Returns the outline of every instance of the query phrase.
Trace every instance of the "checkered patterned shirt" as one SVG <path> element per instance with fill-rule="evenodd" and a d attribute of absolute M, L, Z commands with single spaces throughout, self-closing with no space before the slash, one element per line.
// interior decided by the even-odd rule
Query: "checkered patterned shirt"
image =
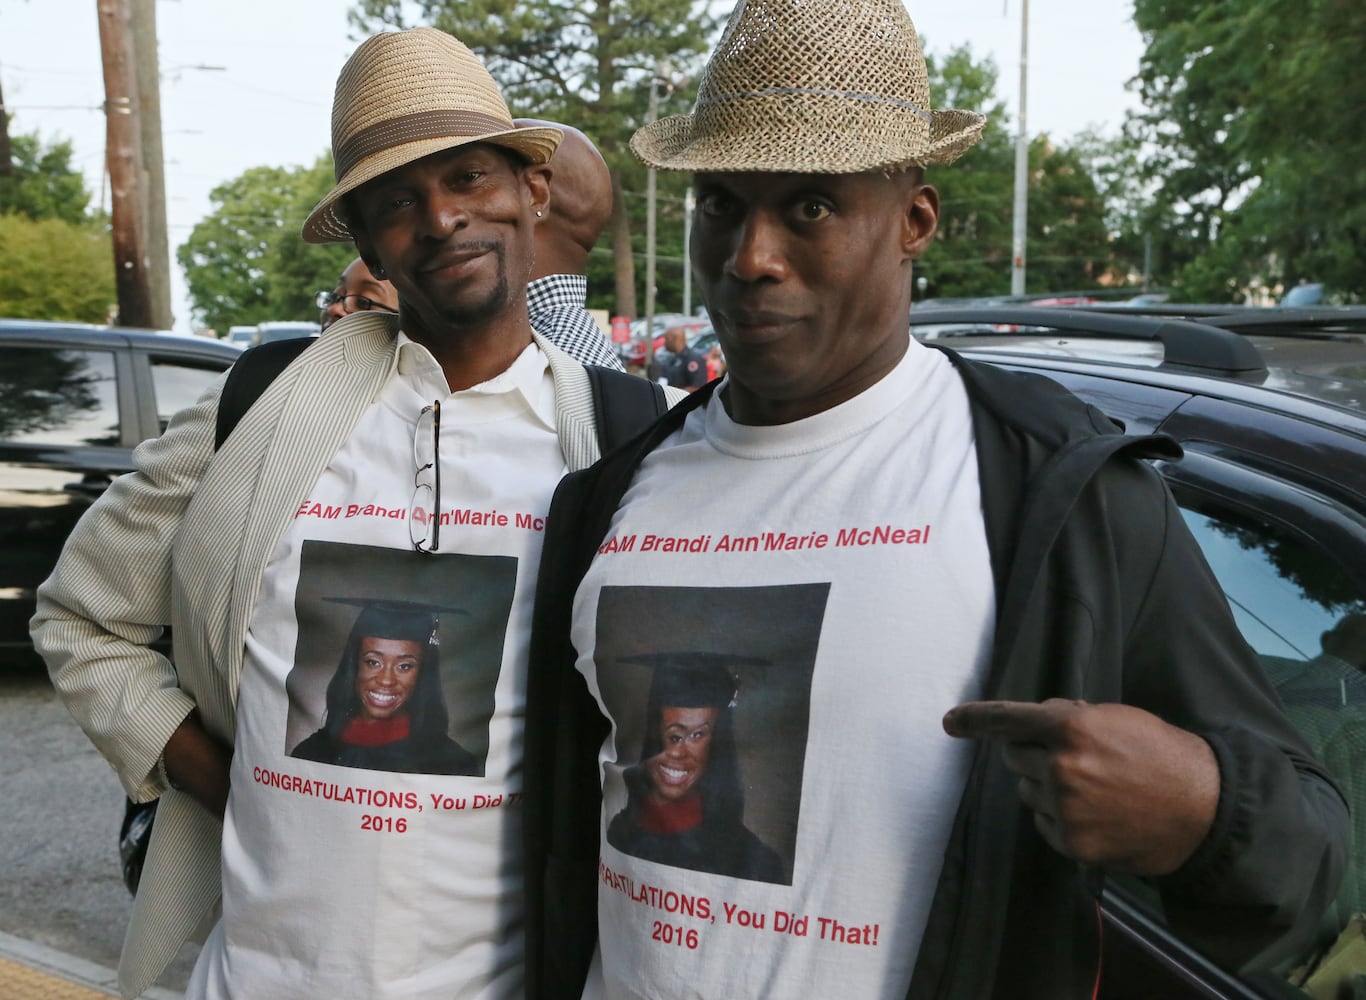
<path fill-rule="evenodd" d="M 581 275 L 553 274 L 529 282 L 527 286 L 527 301 L 532 327 L 556 346 L 580 362 L 623 370 L 618 353 L 586 310 L 587 278 Z"/>

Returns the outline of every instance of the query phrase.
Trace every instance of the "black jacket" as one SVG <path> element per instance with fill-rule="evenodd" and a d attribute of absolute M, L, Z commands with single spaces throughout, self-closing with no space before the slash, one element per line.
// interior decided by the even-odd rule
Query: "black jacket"
<path fill-rule="evenodd" d="M 1274 958 L 1307 941 L 1342 877 L 1347 852 L 1346 804 L 1281 710 L 1163 481 L 1142 458 L 1179 458 L 1179 446 L 1165 437 L 1125 438 L 1108 419 L 1047 379 L 969 362 L 947 351 L 963 378 L 971 401 L 986 531 L 997 597 L 997 621 L 984 698 L 1035 701 L 1056 697 L 1134 704 L 1207 739 L 1219 762 L 1222 795 L 1208 838 L 1181 870 L 1156 881 L 1170 925 L 1229 968 Z M 609 728 L 575 668 L 569 629 L 572 597 L 640 460 L 712 394 L 710 387 L 676 407 L 647 434 L 561 483 L 551 507 L 539 580 L 526 714 L 527 982 L 532 997 L 577 997 L 594 949 L 601 790 L 596 760 Z M 1038 835 L 996 748 L 980 740 L 953 828 L 907 998 L 1089 997 L 1098 966 L 1096 901 L 1102 878 L 1055 853 Z"/>

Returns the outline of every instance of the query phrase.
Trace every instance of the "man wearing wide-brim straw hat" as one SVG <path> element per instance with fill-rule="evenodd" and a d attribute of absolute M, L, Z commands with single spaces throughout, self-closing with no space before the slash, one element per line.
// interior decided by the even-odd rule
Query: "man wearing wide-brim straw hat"
<path fill-rule="evenodd" d="M 987 366 L 910 339 L 912 264 L 934 236 L 940 202 L 921 172 L 952 161 L 980 136 L 980 115 L 933 109 L 917 34 L 900 0 L 750 0 L 739 4 L 701 79 L 695 111 L 641 128 L 631 147 L 650 166 L 693 171 L 697 208 L 690 259 L 728 364 L 728 375 L 677 406 L 640 443 L 561 483 L 548 523 L 528 691 L 527 773 L 529 973 L 533 997 L 603 997 L 1057 998 L 1093 995 L 1100 972 L 1096 893 L 1107 871 L 1147 876 L 1159 890 L 1168 922 L 1221 964 L 1265 963 L 1310 940 L 1341 875 L 1347 845 L 1344 803 L 1278 706 L 1162 480 L 1142 458 L 1180 456 L 1169 438 L 1129 436 L 1048 379 Z M 791 883 L 778 885 L 639 860 L 600 836 L 624 798 L 622 770 L 635 761 L 632 702 L 599 639 L 621 594 L 710 591 L 717 608 L 754 591 L 775 594 L 826 585 L 818 642 L 793 650 L 791 620 L 810 621 L 811 609 L 718 627 L 652 625 L 652 649 L 740 650 L 766 658 L 773 704 L 809 704 L 809 711 L 746 715 L 768 692 L 752 690 L 734 713 L 732 732 L 746 782 L 742 823 L 778 853 Z M 648 818 L 653 832 L 682 839 L 700 810 L 680 799 Z"/>
<path fill-rule="evenodd" d="M 488 72 L 461 42 L 425 27 L 368 38 L 348 60 L 337 85 L 332 124 L 337 183 L 303 224 L 308 241 L 354 241 L 370 271 L 394 284 L 400 313 L 357 312 L 339 319 L 284 367 L 285 343 L 244 353 L 230 376 L 136 453 L 137 472 L 119 479 L 77 525 L 53 575 L 40 590 L 33 634 L 63 698 L 138 802 L 160 799 L 119 971 L 124 996 L 142 995 L 190 937 L 207 933 L 187 991 L 190 998 L 508 998 L 522 995 L 519 811 L 522 694 L 542 519 L 561 474 L 593 463 L 605 443 L 628 438 L 662 411 L 659 388 L 616 371 L 595 375 L 532 331 L 526 297 L 536 229 L 548 206 L 558 128 L 517 128 Z M 379 628 L 357 637 L 353 689 L 327 695 L 349 624 L 328 612 L 320 594 L 342 595 L 382 609 L 434 601 L 468 610 L 424 684 L 421 645 Z M 174 661 L 148 647 L 168 621 L 174 629 Z M 328 732 L 329 754 L 290 754 L 319 731 Z M 442 691 L 450 713 L 418 709 Z"/>

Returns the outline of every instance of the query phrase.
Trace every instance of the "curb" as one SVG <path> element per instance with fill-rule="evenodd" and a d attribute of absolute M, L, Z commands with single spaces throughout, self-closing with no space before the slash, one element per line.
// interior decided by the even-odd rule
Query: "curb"
<path fill-rule="evenodd" d="M 118 997 L 117 974 L 114 970 L 40 944 L 0 932 L 0 992 L 7 996 L 13 996 L 5 982 L 4 959 L 37 974 L 36 978 L 46 977 L 58 979 L 108 997 Z M 183 1000 L 183 994 L 154 986 L 142 995 L 142 1000 Z M 55 997 L 67 995 L 52 989 L 50 993 L 32 995 L 50 995 Z"/>

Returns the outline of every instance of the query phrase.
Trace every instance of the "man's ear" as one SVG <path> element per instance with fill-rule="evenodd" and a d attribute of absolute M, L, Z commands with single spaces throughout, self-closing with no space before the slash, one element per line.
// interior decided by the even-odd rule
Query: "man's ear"
<path fill-rule="evenodd" d="M 923 254 L 930 244 L 936 232 L 940 208 L 939 196 L 936 188 L 928 184 L 918 183 L 908 192 L 902 237 L 902 248 L 906 259 L 917 259 Z"/>
<path fill-rule="evenodd" d="M 542 213 L 542 217 L 548 216 L 550 207 L 552 170 L 547 163 L 537 165 L 527 165 L 523 170 L 523 178 L 531 197 L 531 207 L 533 211 Z"/>

